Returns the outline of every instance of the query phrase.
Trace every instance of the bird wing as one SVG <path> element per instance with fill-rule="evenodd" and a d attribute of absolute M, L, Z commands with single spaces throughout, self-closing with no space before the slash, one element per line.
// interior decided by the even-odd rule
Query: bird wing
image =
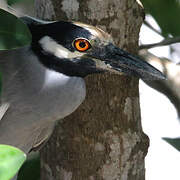
<path fill-rule="evenodd" d="M 27 48 L 9 51 L 5 53 L 0 54 L 0 71 L 2 74 L 2 84 L 1 103 L 9 103 L 10 105 L 0 122 L 0 144 L 8 144 L 19 148 L 27 153 L 33 148 L 39 147 L 42 143 L 48 139 L 55 125 L 55 121 L 65 117 L 71 113 L 81 104 L 85 97 L 85 84 L 83 78 L 69 77 L 46 68 L 40 63 L 35 55 Z"/>

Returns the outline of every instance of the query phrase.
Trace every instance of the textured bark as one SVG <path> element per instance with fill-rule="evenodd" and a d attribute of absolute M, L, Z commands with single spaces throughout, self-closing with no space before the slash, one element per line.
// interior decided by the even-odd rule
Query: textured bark
<path fill-rule="evenodd" d="M 58 123 L 54 133 L 45 147 L 41 150 L 42 168 L 42 180 L 132 180 L 144 180 L 144 158 L 147 152 L 148 144 L 148 138 L 142 133 L 139 103 L 138 82 L 137 78 L 132 78 L 125 76 L 114 75 L 107 73 L 105 74 L 93 75 L 86 77 L 87 96 L 83 104 L 79 107 L 77 111 L 72 114 Z M 135 0 L 91 0 L 87 1 L 81 0 L 37 0 L 36 5 L 38 17 L 48 19 L 75 20 L 95 25 L 109 32 L 113 37 L 116 44 L 130 52 L 135 53 L 137 49 L 139 29 L 144 15 L 142 9 Z"/>

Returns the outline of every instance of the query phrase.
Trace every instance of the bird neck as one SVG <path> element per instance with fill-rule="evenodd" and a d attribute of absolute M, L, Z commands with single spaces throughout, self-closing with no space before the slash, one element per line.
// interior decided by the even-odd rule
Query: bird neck
<path fill-rule="evenodd" d="M 3 88 L 4 89 L 11 91 L 11 93 L 16 92 L 17 89 L 22 90 L 25 88 L 24 91 L 33 91 L 34 93 L 41 87 L 42 87 L 44 80 L 45 69 L 36 59 L 34 55 L 30 52 L 29 48 L 21 48 L 23 49 L 14 50 L 6 52 L 0 54 L 1 59 L 0 64 L 0 70 L 2 74 Z M 31 87 L 32 88 L 26 88 L 29 87 L 30 83 Z"/>
<path fill-rule="evenodd" d="M 33 53 L 29 48 L 25 48 L 17 50 L 8 52 L 0 55 L 0 71 L 2 74 L 3 85 L 2 88 L 2 96 L 5 102 L 13 102 L 17 103 L 26 101 L 24 100 L 33 97 L 31 96 L 38 97 L 34 100 L 40 99 L 44 99 L 43 105 L 47 103 L 51 108 L 55 103 L 59 108 L 61 106 L 64 113 L 62 116 L 65 114 L 69 114 L 74 108 L 81 103 L 85 96 L 85 86 L 83 78 L 74 77 L 70 77 L 50 69 L 46 68 Z M 63 97 L 67 100 L 64 102 L 62 101 Z M 48 100 L 51 99 L 51 102 Z"/>
<path fill-rule="evenodd" d="M 45 133 L 48 128 L 53 125 L 55 121 L 65 117 L 70 114 L 81 104 L 85 97 L 85 84 L 83 78 L 69 77 L 55 71 L 48 69 L 40 63 L 38 59 L 29 49 L 24 48 L 20 50 L 11 51 L 1 54 L 0 52 L 0 72 L 2 72 L 3 86 L 1 97 L 2 97 L 2 102 L 8 102 L 10 105 L 6 115 L 3 117 L 3 121 L 0 121 L 0 144 L 9 144 L 18 147 L 27 152 L 32 148 L 32 143 L 37 143 L 37 142 L 41 136 L 41 132 Z M 26 132 L 24 137 L 21 135 Z"/>

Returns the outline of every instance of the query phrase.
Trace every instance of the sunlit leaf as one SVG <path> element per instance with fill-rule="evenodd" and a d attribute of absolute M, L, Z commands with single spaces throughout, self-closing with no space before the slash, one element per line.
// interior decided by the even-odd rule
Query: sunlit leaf
<path fill-rule="evenodd" d="M 18 171 L 21 166 L 25 160 L 26 159 L 26 155 L 20 150 L 14 147 L 7 145 L 0 145 L 0 180 L 10 180 Z"/>
<path fill-rule="evenodd" d="M 167 37 L 169 33 L 170 34 L 174 36 L 179 36 L 180 32 L 180 20 L 179 22 L 180 16 L 180 1 L 174 0 L 141 0 L 142 3 L 145 8 L 145 11 L 152 15 L 155 19 L 159 25 L 162 31 L 163 36 Z"/>
<path fill-rule="evenodd" d="M 20 47 L 27 45 L 31 43 L 31 34 L 27 26 L 15 16 L 9 13 L 4 10 L 0 9 L 0 50 L 12 49 Z"/>
<path fill-rule="evenodd" d="M 163 138 L 163 139 L 175 148 L 179 151 L 180 151 L 180 138 Z"/>

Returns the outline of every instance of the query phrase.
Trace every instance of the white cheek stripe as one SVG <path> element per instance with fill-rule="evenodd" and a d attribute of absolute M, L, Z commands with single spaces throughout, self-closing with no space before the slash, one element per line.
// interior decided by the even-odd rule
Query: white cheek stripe
<path fill-rule="evenodd" d="M 54 40 L 48 36 L 45 36 L 39 40 L 39 44 L 40 44 L 43 50 L 59 58 L 74 58 L 83 56 L 84 54 L 77 51 L 73 52 L 69 51 L 68 49 L 63 47 L 63 46 L 59 44 Z"/>

